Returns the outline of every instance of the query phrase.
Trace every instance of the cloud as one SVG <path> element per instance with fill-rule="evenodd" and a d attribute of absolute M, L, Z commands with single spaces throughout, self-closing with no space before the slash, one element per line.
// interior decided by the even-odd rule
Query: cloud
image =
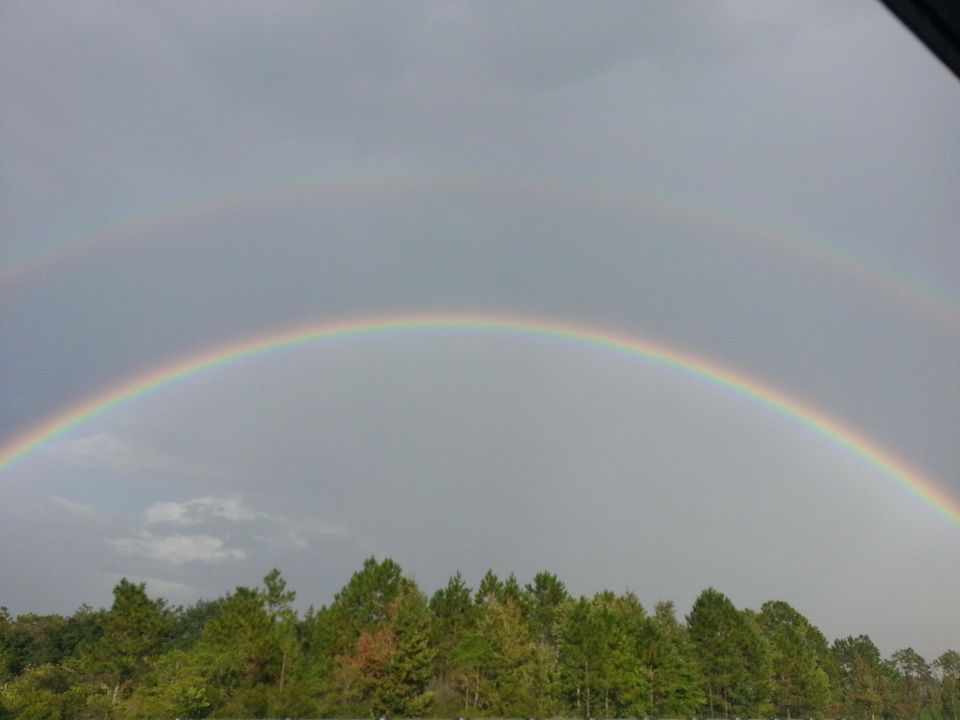
<path fill-rule="evenodd" d="M 168 600 L 174 600 L 184 602 L 192 602 L 202 593 L 201 589 L 195 585 L 151 576 L 110 572 L 101 573 L 102 586 L 107 587 L 113 587 L 123 579 L 133 582 L 146 584 L 148 594 L 152 596 L 158 596 Z"/>
<path fill-rule="evenodd" d="M 269 518 L 269 516 L 246 507 L 239 496 L 221 498 L 210 496 L 205 496 L 181 503 L 169 501 L 153 503 L 145 512 L 147 525 L 168 524 L 181 527 L 197 525 L 211 518 L 219 518 L 235 522 L 255 520 L 259 517 Z"/>
<path fill-rule="evenodd" d="M 286 516 L 271 514 L 253 509 L 244 504 L 242 497 L 237 495 L 227 497 L 205 496 L 181 502 L 171 501 L 158 501 L 149 506 L 145 512 L 146 525 L 168 525 L 174 527 L 194 527 L 205 523 L 209 524 L 218 520 L 234 523 L 254 523 L 258 531 L 253 540 L 275 544 L 291 544 L 297 547 L 308 547 L 307 536 L 344 536 L 350 534 L 342 524 L 332 523 L 315 518 L 297 520 Z"/>
<path fill-rule="evenodd" d="M 159 560 L 175 565 L 191 562 L 213 563 L 228 560 L 242 560 L 246 558 L 246 553 L 239 549 L 227 547 L 224 540 L 207 534 L 155 536 L 145 531 L 140 538 L 126 538 L 113 541 L 114 547 L 122 554 L 142 556 L 150 559 Z"/>
<path fill-rule="evenodd" d="M 214 474 L 211 468 L 159 451 L 118 433 L 102 431 L 67 438 L 55 444 L 53 448 L 59 459 L 73 466 L 94 469 L 124 476 L 139 475 L 163 475 L 199 477 Z"/>
<path fill-rule="evenodd" d="M 241 496 L 204 496 L 184 501 L 157 501 L 146 507 L 144 526 L 132 528 L 129 536 L 111 540 L 110 544 L 119 554 L 136 556 L 174 565 L 197 562 L 214 563 L 232 560 L 244 560 L 257 546 L 290 549 L 305 549 L 310 547 L 310 538 L 320 536 L 345 536 L 349 534 L 344 526 L 312 518 L 298 520 L 254 510 L 246 505 Z M 192 528 L 196 532 L 182 533 L 182 528 Z"/>
<path fill-rule="evenodd" d="M 84 518 L 95 519 L 101 519 L 100 514 L 91 506 L 85 503 L 76 502 L 59 496 L 48 496 L 49 502 L 72 515 Z"/>

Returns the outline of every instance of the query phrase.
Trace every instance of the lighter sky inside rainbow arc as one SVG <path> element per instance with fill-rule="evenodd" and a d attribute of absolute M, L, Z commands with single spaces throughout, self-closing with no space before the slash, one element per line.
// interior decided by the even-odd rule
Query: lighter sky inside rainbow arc
<path fill-rule="evenodd" d="M 14 465 L 74 429 L 112 410 L 178 381 L 247 359 L 283 350 L 350 337 L 404 335 L 419 333 L 484 333 L 555 339 L 642 359 L 663 367 L 677 369 L 687 375 L 727 389 L 794 420 L 856 456 L 936 511 L 956 528 L 960 529 L 960 500 L 866 436 L 788 394 L 703 358 L 650 341 L 568 323 L 526 318 L 486 315 L 452 314 L 426 314 L 383 317 L 314 324 L 267 334 L 211 348 L 123 381 L 33 427 L 0 448 L 0 477 Z"/>
<path fill-rule="evenodd" d="M 960 308 L 935 290 L 841 249 L 817 242 L 796 231 L 774 227 L 768 220 L 757 221 L 691 201 L 672 198 L 651 192 L 615 188 L 599 184 L 559 181 L 551 179 L 503 176 L 473 170 L 461 172 L 408 172 L 392 171 L 358 172 L 338 178 L 268 185 L 255 190 L 187 198 L 155 211 L 137 214 L 44 246 L 36 251 L 0 259 L 0 286 L 28 277 L 86 250 L 124 240 L 139 232 L 150 232 L 181 222 L 188 222 L 240 208 L 270 205 L 321 196 L 359 196 L 394 190 L 411 190 L 419 187 L 442 188 L 454 183 L 462 187 L 492 187 L 525 193 L 572 197 L 594 204 L 606 203 L 650 211 L 658 215 L 681 218 L 705 228 L 727 232 L 758 245 L 772 246 L 802 258 L 807 262 L 853 278 L 863 285 L 890 296 L 939 322 L 960 329 Z"/>

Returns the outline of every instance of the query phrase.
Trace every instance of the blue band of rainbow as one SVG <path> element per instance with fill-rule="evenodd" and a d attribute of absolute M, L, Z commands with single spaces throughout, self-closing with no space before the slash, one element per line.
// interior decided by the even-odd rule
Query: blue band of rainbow
<path fill-rule="evenodd" d="M 282 350 L 350 337 L 400 334 L 426 331 L 437 332 L 477 331 L 559 339 L 647 360 L 728 389 L 795 420 L 857 456 L 928 505 L 956 527 L 960 529 L 960 501 L 934 482 L 859 432 L 785 393 L 710 361 L 657 343 L 567 323 L 483 315 L 438 314 L 396 316 L 307 325 L 215 347 L 137 376 L 110 388 L 34 427 L 0 448 L 0 476 L 14 464 L 78 426 L 164 386 L 232 363 Z"/>

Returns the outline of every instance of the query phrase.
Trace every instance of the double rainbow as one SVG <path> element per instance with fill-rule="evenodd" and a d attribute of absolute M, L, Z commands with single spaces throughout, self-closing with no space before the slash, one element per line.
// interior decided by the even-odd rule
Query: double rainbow
<path fill-rule="evenodd" d="M 303 326 L 215 347 L 137 376 L 110 388 L 34 427 L 0 448 L 0 476 L 17 462 L 86 422 L 175 382 L 251 358 L 283 350 L 354 337 L 428 333 L 484 333 L 545 338 L 572 342 L 584 346 L 611 351 L 678 370 L 690 376 L 727 389 L 793 419 L 855 455 L 932 508 L 960 529 L 960 501 L 934 482 L 859 432 L 785 393 L 710 361 L 657 343 L 572 324 L 539 320 L 485 315 L 438 314 L 383 317 Z"/>

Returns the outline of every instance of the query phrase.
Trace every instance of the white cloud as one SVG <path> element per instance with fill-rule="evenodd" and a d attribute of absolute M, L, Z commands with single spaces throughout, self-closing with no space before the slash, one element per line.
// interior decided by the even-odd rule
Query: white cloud
<path fill-rule="evenodd" d="M 124 476 L 141 475 L 162 475 L 200 477 L 209 477 L 220 473 L 217 469 L 158 450 L 145 444 L 141 439 L 125 436 L 121 433 L 102 431 L 62 439 L 51 448 L 58 458 L 71 465 L 99 470 Z"/>
<path fill-rule="evenodd" d="M 243 560 L 247 555 L 241 550 L 227 547 L 224 540 L 207 534 L 184 535 L 180 534 L 158 537 L 145 532 L 140 538 L 126 538 L 114 540 L 113 544 L 120 553 L 135 555 L 179 565 L 189 562 L 197 562 L 212 563 L 227 560 Z"/>
<path fill-rule="evenodd" d="M 188 509 L 185 504 L 170 502 L 157 502 L 147 508 L 145 513 L 147 524 L 169 523 L 176 525 L 186 525 L 191 524 Z"/>
<path fill-rule="evenodd" d="M 147 524 L 168 524 L 181 527 L 199 524 L 211 518 L 219 518 L 236 522 L 253 520 L 259 518 L 270 518 L 267 514 L 257 512 L 245 506 L 239 495 L 223 498 L 206 496 L 179 503 L 170 501 L 153 503 L 145 512 Z"/>
<path fill-rule="evenodd" d="M 228 531 L 235 544 L 241 538 L 247 538 L 246 546 L 251 543 L 293 549 L 305 549 L 310 547 L 309 537 L 349 534 L 343 526 L 324 522 L 316 519 L 296 520 L 259 511 L 248 507 L 240 496 L 205 496 L 183 501 L 156 501 L 145 510 L 145 525 L 134 536 L 111 541 L 118 552 L 162 561 L 176 565 L 194 561 L 210 563 L 233 559 L 239 560 L 246 559 L 247 551 L 234 547 L 229 547 L 216 533 L 223 530 L 223 521 L 243 524 L 242 537 L 238 538 L 234 530 Z M 194 533 L 181 533 L 179 528 L 194 528 Z"/>
<path fill-rule="evenodd" d="M 122 579 L 137 583 L 144 582 L 147 586 L 148 595 L 162 597 L 168 600 L 175 600 L 185 602 L 189 602 L 197 598 L 201 593 L 200 588 L 194 585 L 154 577 L 131 574 L 105 572 L 100 574 L 103 580 L 101 584 L 105 587 L 113 587 Z"/>
<path fill-rule="evenodd" d="M 92 506 L 84 503 L 77 502 L 58 496 L 49 496 L 48 500 L 59 508 L 73 515 L 85 518 L 97 519 L 101 517 Z"/>

